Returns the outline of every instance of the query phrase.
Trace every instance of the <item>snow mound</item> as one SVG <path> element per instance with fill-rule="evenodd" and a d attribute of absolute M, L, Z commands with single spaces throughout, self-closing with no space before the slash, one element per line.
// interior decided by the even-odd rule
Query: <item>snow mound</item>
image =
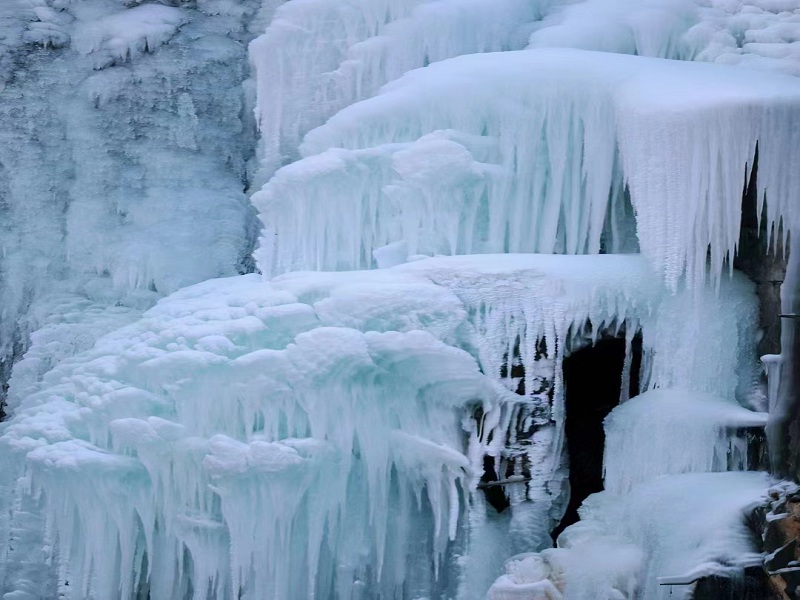
<path fill-rule="evenodd" d="M 283 169 L 253 197 L 265 227 L 256 256 L 261 269 L 267 276 L 291 269 L 340 269 L 373 267 L 372 252 L 390 243 L 407 242 L 409 254 L 467 254 L 479 252 L 534 252 L 589 253 L 624 248 L 633 229 L 633 217 L 624 200 L 623 185 L 629 187 L 640 248 L 675 290 L 684 276 L 696 284 L 705 278 L 708 246 L 711 250 L 710 274 L 716 282 L 738 241 L 742 184 L 759 143 L 759 198 L 767 192 L 767 218 L 771 224 L 795 211 L 800 178 L 783 149 L 797 145 L 800 128 L 800 81 L 789 76 L 745 71 L 722 66 L 566 49 L 540 49 L 458 57 L 413 71 L 387 86 L 380 95 L 346 108 L 306 136 L 301 151 L 308 157 Z"/>
<path fill-rule="evenodd" d="M 707 575 L 736 573 L 746 564 L 761 564 L 761 557 L 752 546 L 753 532 L 747 528 L 746 519 L 751 510 L 765 502 L 770 480 L 764 473 L 729 472 L 674 475 L 637 486 L 627 493 L 618 496 L 609 491 L 590 496 L 580 510 L 581 521 L 566 529 L 558 541 L 558 548 L 546 550 L 536 555 L 520 557 L 509 562 L 506 575 L 496 581 L 489 593 L 491 600 L 526 598 L 565 600 L 632 600 L 636 598 L 688 598 L 693 587 L 686 585 L 660 585 L 661 581 L 687 582 Z M 532 595 L 524 595 L 529 589 L 537 589 Z"/>
<path fill-rule="evenodd" d="M 129 60 L 137 55 L 153 51 L 173 37 L 179 27 L 187 21 L 187 15 L 181 9 L 157 4 L 145 4 L 95 19 L 82 21 L 77 27 L 72 38 L 73 47 L 81 54 L 93 54 L 96 68 L 100 68 L 116 62 Z"/>
<path fill-rule="evenodd" d="M 764 428 L 768 414 L 747 410 L 733 401 L 707 394 L 682 390 L 656 389 L 635 397 L 617 407 L 605 419 L 606 432 L 604 488 L 613 493 L 623 494 L 628 492 L 638 483 L 660 476 L 691 472 L 709 472 L 733 470 L 746 470 L 759 465 L 748 465 L 746 448 L 742 439 L 736 437 L 736 430 L 742 428 Z"/>

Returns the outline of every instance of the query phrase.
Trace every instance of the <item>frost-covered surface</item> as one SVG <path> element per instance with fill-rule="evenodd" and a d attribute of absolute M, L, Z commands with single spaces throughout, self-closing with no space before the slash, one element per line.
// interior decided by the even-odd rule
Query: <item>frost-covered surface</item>
<path fill-rule="evenodd" d="M 701 576 L 735 573 L 743 564 L 760 564 L 762 556 L 752 551 L 753 532 L 747 528 L 746 519 L 749 511 L 765 502 L 769 478 L 762 473 L 731 472 L 675 475 L 638 486 L 628 493 L 617 496 L 608 491 L 590 496 L 580 510 L 581 521 L 567 529 L 559 539 L 558 548 L 546 550 L 537 555 L 519 557 L 507 566 L 509 574 L 498 579 L 488 594 L 491 600 L 516 600 L 522 598 L 561 600 L 583 600 L 587 598 L 606 600 L 688 598 L 692 588 L 687 585 L 660 585 L 660 581 L 689 582 Z"/>
<path fill-rule="evenodd" d="M 31 302 L 56 289 L 138 309 L 149 289 L 152 300 L 188 284 L 241 271 L 248 259 L 251 215 L 245 196 L 246 162 L 253 153 L 255 128 L 241 85 L 247 74 L 246 43 L 251 36 L 245 28 L 261 3 L 201 0 L 190 7 L 167 6 L 161 3 L 127 3 L 120 0 L 84 0 L 69 2 L 41 0 L 26 3 L 4 2 L 0 10 L 0 123 L 0 247 L 0 301 L 4 309 L 0 323 L 0 358 L 29 343 L 16 321 L 31 321 L 26 312 Z M 139 290 L 138 302 L 129 303 L 131 291 Z"/>
<path fill-rule="evenodd" d="M 0 474 L 0 588 L 10 599 L 207 598 L 482 598 L 510 553 L 545 549 L 566 505 L 561 360 L 603 333 L 625 335 L 628 347 L 619 397 L 627 401 L 634 332 L 643 332 L 642 390 L 609 417 L 608 491 L 591 498 L 558 549 L 511 563 L 492 598 L 657 598 L 656 577 L 716 572 L 749 552 L 740 515 L 767 484 L 761 475 L 734 473 L 660 475 L 744 466 L 721 458 L 731 428 L 761 424 L 764 416 L 743 409 L 755 378 L 756 307 L 752 284 L 720 276 L 737 243 L 742 183 L 758 140 L 760 199 L 767 192 L 767 219 L 797 229 L 800 86 L 797 79 L 798 10 L 790 0 L 291 0 L 198 0 L 192 3 L 109 0 L 8 0 L 0 5 L 0 303 L 2 356 L 29 349 L 10 376 L 11 419 L 0 431 L 6 466 Z M 211 278 L 251 269 L 252 218 L 243 190 L 279 171 L 253 200 L 266 228 L 256 258 L 266 277 Z M 498 515 L 475 486 L 491 462 L 511 506 Z M 644 256 L 533 256 L 506 252 L 594 254 L 640 251 Z M 249 48 L 254 80 L 246 79 L 245 44 L 263 32 Z M 708 246 L 713 289 L 705 282 Z M 256 161 L 255 122 L 262 132 Z"/>
<path fill-rule="evenodd" d="M 63 360 L 90 349 L 97 339 L 140 318 L 143 311 L 128 306 L 94 302 L 81 295 L 73 294 L 48 295 L 31 307 L 27 317 L 33 322 L 28 328 L 30 332 L 29 348 L 22 359 L 15 365 L 10 379 L 6 410 L 11 413 L 36 387 L 42 376 Z"/>
<path fill-rule="evenodd" d="M 604 428 L 606 433 L 604 487 L 612 493 L 621 494 L 629 492 L 635 485 L 652 477 L 691 472 L 699 473 L 746 469 L 757 465 L 748 465 L 746 450 L 736 438 L 736 430 L 740 428 L 764 428 L 768 414 L 755 412 L 744 408 L 733 400 L 702 393 L 661 388 L 638 395 L 614 409 L 605 420 Z"/>
<path fill-rule="evenodd" d="M 408 597 L 403 585 L 413 585 L 418 596 L 456 593 L 459 572 L 450 552 L 482 544 L 459 537 L 465 494 L 478 483 L 485 455 L 498 457 L 508 441 L 510 420 L 520 401 L 536 405 L 540 425 L 528 450 L 535 480 L 523 498 L 532 496 L 541 504 L 526 518 L 524 503 L 511 522 L 546 536 L 558 517 L 546 510 L 559 496 L 561 389 L 525 400 L 510 391 L 500 368 L 518 338 L 520 358 L 529 370 L 558 382 L 562 352 L 585 342 L 584 322 L 591 320 L 596 331 L 616 327 L 642 328 L 652 363 L 681 378 L 676 350 L 647 335 L 676 313 L 662 309 L 674 299 L 641 256 L 484 256 L 427 259 L 383 270 L 345 273 L 292 273 L 265 283 L 256 275 L 209 281 L 177 292 L 146 313 L 139 322 L 102 337 L 92 349 L 60 362 L 31 388 L 3 432 L 2 443 L 11 465 L 6 485 L 18 487 L 5 501 L 33 503 L 49 524 L 37 539 L 57 565 L 58 589 L 68 597 L 128 595 L 147 580 L 154 598 L 181 597 L 191 580 L 197 598 L 213 592 L 224 598 L 305 597 L 314 590 L 323 597 L 350 597 L 355 590 Z M 722 296 L 708 295 L 710 313 L 698 313 L 695 329 L 715 315 L 720 324 L 733 313 L 746 322 L 753 307 L 751 287 L 745 285 Z M 30 586 L 25 574 L 34 542 L 5 548 L 5 589 Z M 713 354 L 726 365 L 736 365 L 743 342 L 734 328 L 730 337 L 711 338 Z M 713 384 L 717 393 L 733 393 L 734 367 Z M 534 349 L 543 338 L 549 358 L 537 370 Z M 4 526 L 24 531 L 19 511 Z M 485 416 L 479 424 L 467 416 L 478 406 Z M 466 599 L 481 593 L 460 588 Z M 672 326 L 687 322 L 682 313 Z M 438 580 L 429 570 L 438 563 Z"/>
<path fill-rule="evenodd" d="M 769 190 L 767 212 L 770 223 L 794 210 L 800 190 L 800 177 L 784 149 L 800 144 L 800 81 L 788 76 L 701 64 L 565 49 L 543 49 L 457 57 L 411 72 L 386 87 L 380 95 L 345 109 L 306 136 L 302 149 L 306 158 L 284 168 L 253 198 L 265 227 L 257 257 L 262 271 L 269 274 L 295 269 L 370 268 L 373 251 L 389 243 L 405 242 L 409 254 L 468 254 L 478 252 L 531 252 L 597 253 L 603 240 L 608 251 L 625 246 L 631 231 L 622 192 L 623 183 L 629 187 L 640 248 L 675 289 L 685 274 L 692 283 L 704 280 L 709 246 L 714 280 L 738 243 L 742 181 L 758 141 L 760 154 L 759 191 Z"/>
<path fill-rule="evenodd" d="M 263 177 L 271 175 L 278 167 L 298 157 L 297 148 L 303 135 L 346 106 L 373 95 L 385 83 L 412 69 L 459 55 L 523 48 L 532 24 L 554 0 L 294 0 L 280 8 L 264 34 L 252 43 L 250 51 L 258 82 L 256 112 L 262 134 L 261 154 Z"/>
<path fill-rule="evenodd" d="M 800 10 L 794 0 L 585 0 L 577 3 L 568 2 L 557 6 L 539 25 L 530 38 L 530 47 L 572 47 L 620 53 L 737 65 L 777 71 L 800 76 Z"/>

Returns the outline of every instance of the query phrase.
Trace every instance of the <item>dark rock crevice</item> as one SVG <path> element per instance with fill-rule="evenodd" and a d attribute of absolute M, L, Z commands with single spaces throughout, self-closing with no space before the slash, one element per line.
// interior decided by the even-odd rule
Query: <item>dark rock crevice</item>
<path fill-rule="evenodd" d="M 564 360 L 563 370 L 566 393 L 566 408 L 565 433 L 569 465 L 570 500 L 563 518 L 552 534 L 555 540 L 566 527 L 579 520 L 578 508 L 589 495 L 603 490 L 603 460 L 605 437 L 603 422 L 606 416 L 619 404 L 626 356 L 626 341 L 623 330 L 617 337 L 602 337 L 593 345 L 574 352 Z M 632 343 L 632 359 L 629 395 L 637 395 L 639 387 L 639 371 L 642 347 L 641 336 L 637 335 Z"/>

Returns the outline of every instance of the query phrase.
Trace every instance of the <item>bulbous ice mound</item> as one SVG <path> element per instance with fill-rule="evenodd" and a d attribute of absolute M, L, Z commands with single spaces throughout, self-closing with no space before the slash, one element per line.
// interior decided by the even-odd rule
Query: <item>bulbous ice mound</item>
<path fill-rule="evenodd" d="M 459 584 L 456 549 L 463 554 L 465 497 L 482 475 L 483 456 L 504 448 L 511 409 L 519 402 L 540 402 L 539 417 L 549 432 L 532 452 L 541 482 L 550 482 L 561 457 L 562 387 L 558 382 L 561 358 L 574 342 L 606 329 L 642 330 L 653 385 L 707 386 L 710 392 L 733 397 L 738 377 L 747 380 L 754 306 L 752 288 L 738 279 L 693 312 L 682 307 L 697 294 L 673 296 L 640 256 L 485 255 L 435 258 L 375 271 L 289 274 L 266 283 L 257 275 L 208 281 L 182 290 L 160 302 L 139 321 L 101 338 L 94 348 L 60 363 L 33 386 L 0 437 L 9 466 L 3 471 L 4 501 L 15 503 L 0 540 L 9 540 L 8 531 L 27 532 L 6 549 L 5 589 L 42 589 L 42 580 L 32 581 L 30 564 L 38 564 L 65 598 L 127 598 L 146 588 L 154 599 L 182 598 L 190 589 L 195 598 L 348 598 L 358 591 L 389 597 L 436 597 L 454 593 Z M 516 347 L 531 382 L 545 364 L 554 383 L 553 396 L 520 398 L 504 384 L 503 366 Z M 710 340 L 706 358 L 683 345 L 691 334 Z M 554 492 L 541 491 L 543 530 L 554 525 L 547 514 Z M 548 359 L 535 368 L 541 340 L 547 347 Z M 479 424 L 469 416 L 479 408 L 484 417 Z"/>
<path fill-rule="evenodd" d="M 6 431 L 7 446 L 31 471 L 34 488 L 43 491 L 59 554 L 69 574 L 60 583 L 69 597 L 129 597 L 147 580 L 152 598 L 181 598 L 191 584 L 195 597 L 261 598 L 309 596 L 316 589 L 348 598 L 360 584 L 393 596 L 407 575 L 422 586 L 430 582 L 430 561 L 442 563 L 448 540 L 455 537 L 461 497 L 472 470 L 463 453 L 459 408 L 471 402 L 492 404 L 497 396 L 496 384 L 480 374 L 475 360 L 467 352 L 443 344 L 427 331 L 361 331 L 348 327 L 331 327 L 294 293 L 246 278 L 208 282 L 182 291 L 150 311 L 142 321 L 103 338 L 93 350 L 65 363 L 46 376 L 41 393 L 30 395 Z M 418 312 L 445 328 L 435 311 L 449 300 L 446 293 L 397 283 L 393 295 L 416 298 Z M 396 557 L 414 545 L 421 557 L 408 566 Z M 401 314 L 409 323 L 415 320 L 412 305 Z M 365 318 L 379 319 L 374 309 Z M 392 296 L 392 289 L 374 293 Z"/>
<path fill-rule="evenodd" d="M 797 212 L 800 178 L 786 149 L 796 147 L 800 136 L 800 80 L 790 76 L 708 64 L 568 49 L 540 49 L 462 56 L 412 71 L 385 87 L 379 95 L 346 108 L 307 135 L 301 149 L 306 158 L 284 168 L 253 197 L 265 227 L 257 257 L 261 270 L 268 275 L 294 269 L 371 268 L 375 249 L 403 240 L 410 254 L 468 254 L 478 252 L 556 252 L 574 254 L 624 250 L 635 227 L 639 247 L 675 290 L 684 276 L 694 285 L 707 277 L 707 251 L 710 245 L 710 275 L 716 282 L 738 243 L 742 186 L 759 143 L 759 199 L 767 195 L 767 219 L 772 224 Z M 624 199 L 623 187 L 628 187 L 636 219 Z"/>
<path fill-rule="evenodd" d="M 605 419 L 604 427 L 606 434 L 604 457 L 604 489 L 616 494 L 626 494 L 640 482 L 659 476 L 693 472 L 700 473 L 733 470 L 745 470 L 759 466 L 747 464 L 747 447 L 731 433 L 738 428 L 764 428 L 767 418 L 767 413 L 748 410 L 729 398 L 721 398 L 711 394 L 669 389 L 658 389 L 644 393 L 615 408 Z M 630 448 L 638 448 L 635 453 L 630 453 Z M 652 427 L 652 423 L 659 423 L 659 427 Z"/>

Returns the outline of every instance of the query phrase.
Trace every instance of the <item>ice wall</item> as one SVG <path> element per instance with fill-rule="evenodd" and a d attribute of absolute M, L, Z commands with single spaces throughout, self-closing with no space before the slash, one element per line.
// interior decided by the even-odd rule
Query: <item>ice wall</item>
<path fill-rule="evenodd" d="M 26 312 L 31 303 L 54 291 L 50 313 L 58 312 L 62 294 L 77 294 L 95 303 L 119 304 L 141 311 L 163 295 L 194 282 L 247 269 L 252 217 L 245 195 L 246 165 L 255 148 L 255 128 L 241 83 L 247 76 L 246 42 L 252 37 L 245 25 L 274 3 L 201 1 L 190 7 L 173 7 L 157 3 L 136 5 L 114 0 L 85 0 L 69 3 L 43 0 L 21 7 L 5 2 L 0 65 L 0 130 L 1 285 L 0 354 L 3 360 L 27 347 L 30 333 L 45 323 Z M 37 315 L 48 318 L 40 303 Z"/>

